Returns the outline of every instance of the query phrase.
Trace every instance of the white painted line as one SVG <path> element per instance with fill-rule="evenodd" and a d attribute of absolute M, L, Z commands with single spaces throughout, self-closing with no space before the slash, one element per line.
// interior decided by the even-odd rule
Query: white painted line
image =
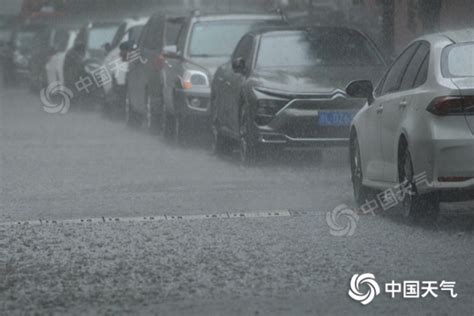
<path fill-rule="evenodd" d="M 77 219 L 55 220 L 50 220 L 44 219 L 27 221 L 9 222 L 0 222 L 0 226 L 17 226 L 21 225 L 28 226 L 46 225 L 67 224 L 93 224 L 116 223 L 124 222 L 127 223 L 152 222 L 167 221 L 202 220 L 225 219 L 256 218 L 285 217 L 292 217 L 290 211 L 286 210 L 280 210 L 276 211 L 268 211 L 246 212 L 231 212 L 214 214 L 192 215 L 165 215 L 136 217 L 109 217 L 91 218 Z"/>

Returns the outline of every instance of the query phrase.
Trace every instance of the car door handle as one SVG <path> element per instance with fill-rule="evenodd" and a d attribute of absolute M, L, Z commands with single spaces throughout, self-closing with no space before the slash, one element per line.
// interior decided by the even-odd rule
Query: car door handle
<path fill-rule="evenodd" d="M 384 110 L 384 106 L 382 105 L 380 105 L 377 109 L 377 111 L 376 109 L 377 114 L 381 114 Z"/>
<path fill-rule="evenodd" d="M 401 102 L 399 106 L 401 110 L 402 109 L 403 109 L 407 107 L 408 106 L 408 102 L 405 100 Z"/>

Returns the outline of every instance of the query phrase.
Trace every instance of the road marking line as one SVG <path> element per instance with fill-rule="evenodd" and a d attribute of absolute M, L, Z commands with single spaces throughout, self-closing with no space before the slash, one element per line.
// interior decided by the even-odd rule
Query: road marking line
<path fill-rule="evenodd" d="M 293 217 L 289 210 L 275 210 L 273 211 L 239 212 L 230 212 L 214 214 L 192 215 L 162 215 L 138 217 L 106 217 L 104 216 L 96 218 L 73 219 L 59 220 L 51 220 L 43 219 L 26 221 L 8 222 L 0 222 L 0 226 L 12 226 L 29 225 L 33 226 L 42 225 L 69 224 L 97 224 L 125 222 L 128 223 L 151 222 L 168 221 L 203 220 L 225 219 L 256 218 L 287 217 Z"/>

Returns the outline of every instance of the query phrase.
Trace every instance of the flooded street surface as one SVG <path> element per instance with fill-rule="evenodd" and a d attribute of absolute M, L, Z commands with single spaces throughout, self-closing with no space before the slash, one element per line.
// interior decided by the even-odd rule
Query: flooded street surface
<path fill-rule="evenodd" d="M 341 204 L 353 205 L 347 149 L 328 150 L 322 156 L 290 153 L 266 158 L 264 162 L 252 168 L 241 167 L 236 154 L 223 159 L 210 155 L 208 142 L 188 140 L 185 146 L 168 145 L 158 136 L 147 135 L 141 128 L 128 128 L 122 122 L 104 118 L 95 111 L 72 111 L 64 116 L 44 113 L 38 96 L 21 89 L 1 91 L 0 126 L 0 314 L 41 313 L 111 314 L 115 313 L 197 315 L 264 315 L 375 314 L 389 311 L 398 314 L 444 314 L 473 315 L 474 309 L 473 272 L 474 258 L 472 254 L 474 215 L 472 204 L 444 205 L 439 221 L 428 224 L 409 224 L 396 214 L 360 215 L 352 237 L 335 237 L 327 221 L 326 214 Z M 406 300 L 382 294 L 370 306 L 364 307 L 347 296 L 352 275 L 372 272 L 380 283 L 405 280 L 456 281 L 457 299 L 451 299 L 445 291 L 436 298 Z M 102 219 L 106 222 L 87 223 L 87 219 Z M 66 222 L 73 219 L 86 221 L 81 224 Z M 41 220 L 41 224 L 15 224 Z M 143 219 L 138 221 L 126 221 L 127 217 Z"/>

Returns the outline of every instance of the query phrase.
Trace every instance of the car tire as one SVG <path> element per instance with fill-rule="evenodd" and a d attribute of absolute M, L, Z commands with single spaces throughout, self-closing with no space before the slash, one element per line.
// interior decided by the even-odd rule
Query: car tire
<path fill-rule="evenodd" d="M 352 181 L 354 197 L 358 207 L 362 207 L 368 201 L 374 199 L 376 194 L 374 190 L 364 185 L 363 184 L 363 171 L 360 150 L 359 142 L 356 136 L 352 136 L 350 143 L 350 154 L 351 176 Z"/>
<path fill-rule="evenodd" d="M 402 189 L 405 193 L 401 204 L 404 217 L 410 220 L 418 221 L 423 219 L 428 220 L 436 220 L 440 211 L 440 201 L 439 194 L 435 193 L 423 194 L 425 195 L 419 194 L 416 186 L 414 169 L 411 154 L 407 145 L 402 143 L 400 150 L 398 166 L 399 172 L 399 179 L 400 187 L 407 189 Z"/>
<path fill-rule="evenodd" d="M 220 133 L 219 128 L 215 122 L 213 125 L 212 123 L 212 131 L 213 137 L 212 150 L 213 154 L 217 156 L 229 155 L 231 154 L 233 149 L 229 139 Z"/>
<path fill-rule="evenodd" d="M 239 150 L 241 163 L 245 166 L 249 166 L 253 165 L 258 162 L 259 156 L 259 149 L 254 136 L 252 132 L 252 128 L 251 124 L 250 115 L 248 112 L 248 108 L 244 106 L 242 109 L 240 116 L 240 129 Z"/>

